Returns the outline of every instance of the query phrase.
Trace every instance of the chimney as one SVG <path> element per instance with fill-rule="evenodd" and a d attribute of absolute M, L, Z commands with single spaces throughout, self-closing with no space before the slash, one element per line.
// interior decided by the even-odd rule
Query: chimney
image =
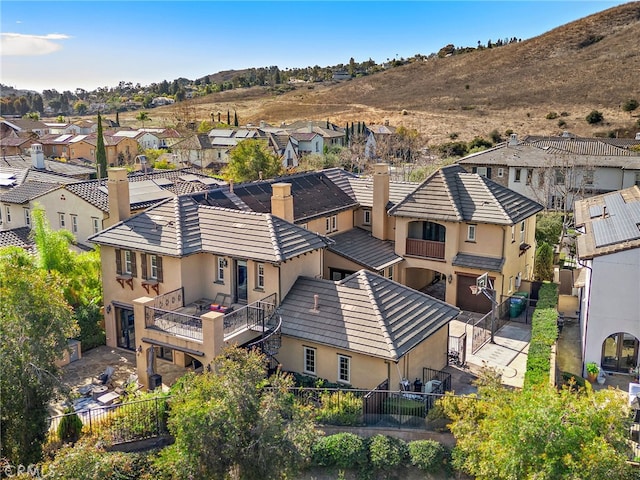
<path fill-rule="evenodd" d="M 130 205 L 129 184 L 127 176 L 127 170 L 124 168 L 110 168 L 108 171 L 108 178 L 107 182 L 110 223 L 114 224 L 127 219 L 130 215 Z"/>
<path fill-rule="evenodd" d="M 640 140 L 640 132 L 637 132 L 635 138 L 635 140 Z"/>
<path fill-rule="evenodd" d="M 260 128 L 265 128 L 266 126 L 266 122 L 262 120 L 261 120 L 259 124 L 260 126 Z"/>
<path fill-rule="evenodd" d="M 291 194 L 291 183 L 274 183 L 272 186 L 271 209 L 271 213 L 276 216 L 292 223 L 294 222 L 294 214 L 293 197 Z"/>
<path fill-rule="evenodd" d="M 313 133 L 313 124 L 310 120 L 307 125 L 308 129 L 309 134 L 310 133 Z"/>
<path fill-rule="evenodd" d="M 36 143 L 32 144 L 30 149 L 31 155 L 32 164 L 34 168 L 39 169 L 45 169 L 44 157 L 43 148 L 41 144 Z"/>
<path fill-rule="evenodd" d="M 384 121 L 384 125 L 387 126 L 389 126 L 389 121 L 388 119 Z"/>
<path fill-rule="evenodd" d="M 234 192 L 234 180 L 232 179 L 230 179 L 228 183 L 229 183 L 229 190 L 232 195 Z"/>
<path fill-rule="evenodd" d="M 374 165 L 373 186 L 373 200 L 372 223 L 372 232 L 374 237 L 386 241 L 388 220 L 387 209 L 387 205 L 389 201 L 389 165 L 385 163 L 378 163 Z"/>
<path fill-rule="evenodd" d="M 518 139 L 517 134 L 513 133 L 509 135 L 508 146 L 514 146 L 518 145 Z"/>

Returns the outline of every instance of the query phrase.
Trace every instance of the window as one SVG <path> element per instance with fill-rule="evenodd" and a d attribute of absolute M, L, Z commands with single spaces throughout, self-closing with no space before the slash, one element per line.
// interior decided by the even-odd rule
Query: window
<path fill-rule="evenodd" d="M 393 267 L 388 267 L 386 274 L 387 278 L 391 280 L 393 280 Z"/>
<path fill-rule="evenodd" d="M 371 225 L 371 210 L 364 210 L 363 213 L 364 217 L 363 222 L 364 225 Z"/>
<path fill-rule="evenodd" d="M 558 185 L 564 185 L 565 183 L 565 176 L 564 172 L 560 169 L 555 169 L 555 184 Z"/>
<path fill-rule="evenodd" d="M 514 182 L 521 182 L 521 169 L 517 168 L 515 170 Z"/>
<path fill-rule="evenodd" d="M 467 237 L 467 241 L 474 242 L 475 242 L 476 238 L 476 225 L 468 225 Z"/>
<path fill-rule="evenodd" d="M 538 186 L 540 187 L 544 187 L 545 183 L 545 175 L 544 171 L 540 171 L 539 173 L 538 171 Z"/>
<path fill-rule="evenodd" d="M 303 370 L 305 374 L 309 374 L 314 375 L 316 374 L 316 349 L 309 347 L 303 347 L 304 355 L 304 368 Z"/>
<path fill-rule="evenodd" d="M 523 243 L 525 239 L 525 221 L 522 221 L 520 227 L 520 242 Z"/>
<path fill-rule="evenodd" d="M 640 173 L 636 173 L 635 176 L 635 185 L 640 186 Z"/>
<path fill-rule="evenodd" d="M 224 283 L 224 273 L 225 271 L 226 261 L 224 257 L 218 256 L 217 259 L 216 277 L 216 281 L 220 283 Z"/>
<path fill-rule="evenodd" d="M 515 242 L 515 225 L 512 225 L 511 228 L 511 242 Z"/>
<path fill-rule="evenodd" d="M 338 382 L 345 383 L 350 383 L 350 357 L 342 355 L 338 355 Z"/>
<path fill-rule="evenodd" d="M 99 219 L 95 217 L 92 217 L 93 233 L 98 233 L 100 229 Z"/>
<path fill-rule="evenodd" d="M 6 219 L 9 224 L 11 221 L 11 211 L 9 206 L 6 206 Z"/>
<path fill-rule="evenodd" d="M 78 231 L 78 222 L 77 215 L 71 215 L 72 228 L 72 232 L 75 233 L 79 232 Z"/>
<path fill-rule="evenodd" d="M 476 173 L 481 176 L 486 177 L 487 177 L 487 167 L 477 167 Z"/>
<path fill-rule="evenodd" d="M 129 250 L 122 250 L 116 249 L 115 253 L 116 261 L 116 271 L 117 275 L 130 275 L 134 278 L 137 274 L 136 261 L 136 257 L 135 253 Z M 143 272 L 145 274 L 147 273 Z"/>
<path fill-rule="evenodd" d="M 129 250 L 125 250 L 124 253 L 124 273 L 127 274 L 132 274 L 132 252 Z"/>
<path fill-rule="evenodd" d="M 329 233 L 333 232 L 337 230 L 337 215 L 333 215 L 329 217 L 326 217 L 326 232 Z"/>
<path fill-rule="evenodd" d="M 30 226 L 31 225 L 30 210 L 27 208 L 25 208 L 24 211 L 25 224 L 26 226 Z"/>
<path fill-rule="evenodd" d="M 59 227 L 61 228 L 65 228 L 66 223 L 65 222 L 65 214 L 63 213 L 59 213 Z"/>
<path fill-rule="evenodd" d="M 142 279 L 145 280 L 151 280 L 159 282 L 163 282 L 162 258 L 154 254 L 149 254 L 141 253 Z M 143 286 L 145 283 L 143 281 Z"/>
<path fill-rule="evenodd" d="M 532 169 L 526 169 L 526 185 L 531 185 L 533 172 Z"/>
<path fill-rule="evenodd" d="M 584 172 L 584 177 L 583 175 L 585 185 L 592 186 L 594 177 L 593 171 L 589 170 L 591 171 L 588 171 Z"/>
<path fill-rule="evenodd" d="M 497 175 L 500 179 L 501 178 L 504 176 L 504 168 L 498 168 Z"/>
<path fill-rule="evenodd" d="M 264 289 L 265 282 L 264 273 L 264 264 L 262 263 L 258 263 L 257 266 L 256 287 L 259 289 Z"/>

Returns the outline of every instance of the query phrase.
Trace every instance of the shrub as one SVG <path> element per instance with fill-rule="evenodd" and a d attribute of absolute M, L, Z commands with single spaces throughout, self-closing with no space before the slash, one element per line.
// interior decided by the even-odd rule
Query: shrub
<path fill-rule="evenodd" d="M 552 120 L 558 118 L 558 113 L 556 112 L 549 112 L 546 116 L 545 118 L 549 120 Z"/>
<path fill-rule="evenodd" d="M 468 150 L 466 142 L 450 142 L 438 146 L 438 150 L 440 154 L 444 157 L 450 157 L 452 156 L 457 157 L 461 157 L 467 154 Z"/>
<path fill-rule="evenodd" d="M 366 444 L 363 439 L 356 435 L 351 433 L 341 433 L 323 437 L 312 447 L 312 461 L 313 465 L 318 466 L 344 468 L 361 468 L 366 466 L 368 462 Z"/>
<path fill-rule="evenodd" d="M 566 127 L 567 124 L 565 120 L 561 119 L 560 119 L 557 124 L 559 125 L 557 126 L 561 128 Z"/>
<path fill-rule="evenodd" d="M 634 99 L 630 99 L 623 103 L 622 107 L 623 111 L 627 112 L 631 112 L 637 109 L 640 105 L 638 101 Z"/>
<path fill-rule="evenodd" d="M 76 443 L 80 437 L 82 431 L 83 425 L 82 421 L 75 412 L 72 407 L 68 407 L 64 412 L 66 415 L 62 417 L 58 426 L 57 431 L 59 440 L 64 443 Z"/>
<path fill-rule="evenodd" d="M 492 143 L 489 141 L 481 137 L 474 137 L 474 139 L 468 143 L 468 150 L 475 149 L 473 148 L 479 147 L 482 149 L 484 149 L 492 147 Z"/>
<path fill-rule="evenodd" d="M 557 306 L 558 298 L 558 285 L 554 283 L 544 283 L 540 288 L 538 296 L 537 308 L 554 308 Z"/>
<path fill-rule="evenodd" d="M 553 248 L 547 243 L 541 243 L 536 252 L 535 256 L 534 275 L 536 280 L 543 281 L 553 280 Z"/>
<path fill-rule="evenodd" d="M 448 458 L 448 453 L 445 447 L 441 444 L 432 440 L 419 440 L 408 443 L 408 450 L 411 464 L 423 471 L 437 471 L 442 469 L 447 464 Z"/>
<path fill-rule="evenodd" d="M 531 340 L 529 348 L 524 383 L 526 388 L 527 387 L 549 381 L 551 347 L 557 339 L 557 312 L 555 307 L 547 308 L 541 308 L 538 306 L 535 311 L 533 316 L 532 323 Z"/>
<path fill-rule="evenodd" d="M 569 112 L 564 111 L 560 113 L 560 116 L 565 117 L 566 117 L 570 115 Z"/>
<path fill-rule="evenodd" d="M 402 467 L 406 465 L 408 458 L 408 448 L 406 443 L 400 439 L 379 434 L 373 436 L 369 442 L 369 458 L 372 466 L 377 469 L 382 470 L 389 470 L 395 468 Z"/>
<path fill-rule="evenodd" d="M 593 110 L 587 115 L 586 120 L 589 124 L 597 124 L 603 121 L 604 118 L 602 113 L 596 110 Z"/>
<path fill-rule="evenodd" d="M 363 408 L 363 401 L 353 393 L 349 392 L 327 392 L 320 395 L 320 399 L 321 407 L 317 410 L 316 417 L 316 422 L 336 425 L 357 425 L 361 423 Z"/>
<path fill-rule="evenodd" d="M 504 141 L 503 137 L 500 134 L 496 128 L 489 133 L 489 136 L 494 144 Z M 511 134 L 506 134 L 509 135 Z"/>

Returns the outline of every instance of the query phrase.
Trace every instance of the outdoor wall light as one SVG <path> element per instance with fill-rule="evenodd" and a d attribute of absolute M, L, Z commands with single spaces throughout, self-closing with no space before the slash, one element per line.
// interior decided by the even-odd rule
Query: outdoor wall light
<path fill-rule="evenodd" d="M 452 283 L 453 279 L 453 277 L 450 273 L 447 278 L 448 283 Z"/>
<path fill-rule="evenodd" d="M 110 314 L 112 309 L 111 304 L 108 304 L 106 308 L 107 315 L 108 314 Z"/>
<path fill-rule="evenodd" d="M 136 352 L 139 354 L 142 353 L 143 348 L 142 345 L 140 345 L 136 348 Z"/>
<path fill-rule="evenodd" d="M 228 262 L 227 259 L 223 259 L 223 263 L 222 261 L 223 267 L 227 268 L 226 267 L 228 266 Z"/>

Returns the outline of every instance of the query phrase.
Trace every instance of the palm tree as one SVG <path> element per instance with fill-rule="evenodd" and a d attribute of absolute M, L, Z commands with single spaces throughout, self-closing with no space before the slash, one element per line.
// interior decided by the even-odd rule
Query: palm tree
<path fill-rule="evenodd" d="M 140 121 L 142 124 L 142 128 L 144 128 L 144 122 L 150 120 L 150 118 L 148 112 L 144 111 L 142 111 L 136 116 L 136 120 Z"/>

